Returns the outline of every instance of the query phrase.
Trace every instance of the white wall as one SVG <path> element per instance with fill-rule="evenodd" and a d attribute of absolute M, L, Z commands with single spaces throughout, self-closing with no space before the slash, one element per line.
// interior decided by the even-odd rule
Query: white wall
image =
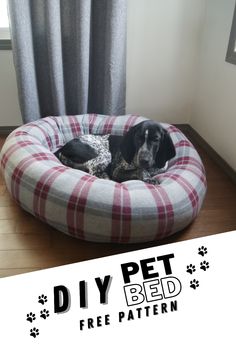
<path fill-rule="evenodd" d="M 0 53 L 0 126 L 16 126 L 22 124 L 21 115 L 18 102 L 17 90 L 15 73 L 13 65 L 12 51 L 1 50 Z"/>
<path fill-rule="evenodd" d="M 233 14 L 235 0 L 207 0 L 205 21 L 203 29 L 202 42 L 200 53 L 198 77 L 192 116 L 190 122 L 191 124 L 208 143 L 236 170 L 236 66 L 225 62 L 225 57 L 227 49 Z"/>
<path fill-rule="evenodd" d="M 193 94 L 195 85 L 196 67 L 200 42 L 200 36 L 205 9 L 205 0 L 128 0 L 128 26 L 127 49 L 127 112 L 137 113 L 155 119 L 172 123 L 188 123 L 190 118 Z"/>

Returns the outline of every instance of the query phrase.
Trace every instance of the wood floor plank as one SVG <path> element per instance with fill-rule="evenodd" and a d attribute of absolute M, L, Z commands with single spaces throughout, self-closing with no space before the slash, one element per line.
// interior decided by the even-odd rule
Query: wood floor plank
<path fill-rule="evenodd" d="M 66 264 L 73 263 L 78 261 L 78 255 L 76 251 L 71 249 L 69 254 L 66 249 L 57 250 L 57 252 L 49 248 L 43 248 L 45 249 L 25 250 L 14 250 L 0 251 L 0 269 L 8 268 L 48 268 Z M 88 259 L 87 254 L 81 255 L 81 260 L 85 260 Z"/>
<path fill-rule="evenodd" d="M 20 274 L 28 273 L 38 271 L 36 270 L 41 270 L 41 268 L 9 268 L 10 269 L 6 268 L 4 269 L 0 269 L 0 278 L 8 277 Z"/>
<path fill-rule="evenodd" d="M 24 234 L 16 233 L 12 234 L 2 233 L 0 235 L 0 250 L 26 250 L 42 248 L 49 248 L 51 244 L 51 239 L 50 235 L 46 234 L 30 234 L 32 233 Z"/>
<path fill-rule="evenodd" d="M 22 212 L 20 208 L 16 205 L 11 205 L 13 206 L 0 206 L 0 220 L 14 220 L 18 217 L 19 218 L 20 216 L 18 215 L 22 215 Z"/>
<path fill-rule="evenodd" d="M 0 174 L 0 186 L 5 184 L 4 179 L 1 173 Z"/>
<path fill-rule="evenodd" d="M 50 234 L 50 233 L 52 229 L 50 226 L 44 223 L 39 220 L 28 214 L 27 217 L 25 214 L 25 218 L 17 219 L 15 223 L 15 232 L 20 233 L 31 233 L 46 234 Z"/>
<path fill-rule="evenodd" d="M 11 234 L 16 232 L 16 221 L 14 220 L 8 221 L 10 220 L 0 220 L 0 234 Z"/>
<path fill-rule="evenodd" d="M 4 194 L 0 196 L 0 207 L 5 206 L 14 206 L 15 204 L 15 203 L 8 194 L 7 192 L 5 193 Z"/>
<path fill-rule="evenodd" d="M 12 268 L 14 269 L 0 269 L 0 278 L 3 277 L 13 276 L 15 275 L 27 273 L 39 270 L 42 270 L 39 268 L 14 268 L 16 269 Z"/>

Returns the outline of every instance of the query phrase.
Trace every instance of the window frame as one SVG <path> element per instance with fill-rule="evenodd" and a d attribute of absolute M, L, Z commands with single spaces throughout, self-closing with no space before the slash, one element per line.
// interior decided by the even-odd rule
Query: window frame
<path fill-rule="evenodd" d="M 229 40 L 228 47 L 226 55 L 226 62 L 236 65 L 236 3 L 235 5 L 234 12 L 231 29 Z"/>
<path fill-rule="evenodd" d="M 9 39 L 0 39 L 0 50 L 10 50 L 12 49 L 11 40 Z"/>

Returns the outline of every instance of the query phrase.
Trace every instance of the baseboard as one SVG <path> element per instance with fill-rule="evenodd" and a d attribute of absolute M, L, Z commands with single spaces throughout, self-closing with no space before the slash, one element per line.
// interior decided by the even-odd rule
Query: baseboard
<path fill-rule="evenodd" d="M 17 126 L 0 126 L 0 135 L 4 135 L 5 136 L 9 134 L 14 130 L 19 127 Z"/>
<path fill-rule="evenodd" d="M 188 132 L 190 129 L 191 128 L 190 125 L 185 123 L 186 124 L 177 124 L 173 123 L 173 125 L 177 127 L 177 128 L 183 132 Z"/>
<path fill-rule="evenodd" d="M 174 124 L 175 126 L 185 133 L 185 132 L 189 135 L 190 139 L 192 138 L 197 143 L 205 150 L 210 158 L 225 172 L 232 181 L 236 184 L 236 171 L 218 154 L 206 141 L 206 140 L 201 137 L 197 131 L 188 124 Z"/>

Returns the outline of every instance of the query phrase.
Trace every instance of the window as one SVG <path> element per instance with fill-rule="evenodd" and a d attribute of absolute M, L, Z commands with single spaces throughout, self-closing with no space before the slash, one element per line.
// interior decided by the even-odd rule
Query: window
<path fill-rule="evenodd" d="M 229 41 L 228 48 L 226 56 L 226 61 L 228 62 L 236 65 L 236 4 L 235 7 L 233 19 L 230 36 Z"/>
<path fill-rule="evenodd" d="M 11 49 L 10 33 L 9 28 L 9 23 L 7 7 L 7 0 L 0 0 L 0 49 Z"/>
<path fill-rule="evenodd" d="M 8 16 L 7 11 L 7 0 L 1 0 L 0 3 L 0 27 L 3 28 L 8 28 L 9 26 Z"/>

